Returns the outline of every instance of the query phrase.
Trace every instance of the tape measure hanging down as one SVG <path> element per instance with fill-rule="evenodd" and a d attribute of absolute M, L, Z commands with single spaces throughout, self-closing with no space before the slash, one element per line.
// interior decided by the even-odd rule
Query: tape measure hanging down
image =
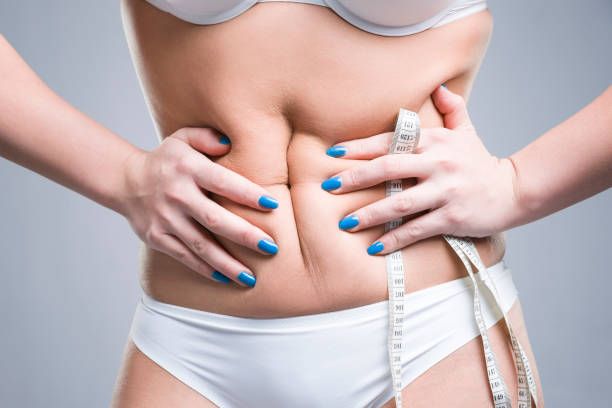
<path fill-rule="evenodd" d="M 470 261 L 476 266 L 481 277 L 488 277 L 488 270 L 483 263 L 473 242 L 468 238 L 460 238 L 447 235 L 442 235 L 462 261 L 466 268 L 474 289 L 474 315 L 481 335 L 488 377 L 495 408 L 511 408 L 511 401 L 506 385 L 498 368 L 497 361 L 489 342 L 486 326 L 482 315 L 478 281 L 476 279 Z M 387 273 L 389 300 L 389 317 L 388 350 L 396 407 L 402 408 L 402 358 L 404 330 L 404 318 L 405 276 L 401 249 L 385 255 Z M 496 305 L 502 313 L 509 332 L 518 379 L 518 408 L 531 408 L 531 397 L 537 408 L 537 390 L 527 357 L 513 331 L 509 318 L 500 306 L 498 292 L 492 279 L 485 279 L 485 287 L 490 291 Z M 399 154 L 412 153 L 418 144 L 420 133 L 420 121 L 417 113 L 404 109 L 400 109 L 388 154 Z M 401 179 L 386 181 L 386 197 L 403 191 Z M 402 217 L 385 223 L 385 233 L 402 225 Z"/>

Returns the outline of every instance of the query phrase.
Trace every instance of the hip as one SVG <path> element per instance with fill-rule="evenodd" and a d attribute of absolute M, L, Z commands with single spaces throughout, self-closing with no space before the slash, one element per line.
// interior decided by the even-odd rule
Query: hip
<path fill-rule="evenodd" d="M 253 269 L 257 276 L 257 285 L 252 288 L 242 288 L 235 284 L 221 285 L 199 275 L 163 254 L 144 247 L 143 268 L 141 272 L 141 286 L 146 294 L 163 302 L 199 310 L 234 316 L 264 318 L 296 316 L 328 312 L 357 307 L 383 301 L 388 298 L 385 256 L 369 256 L 365 249 L 376 231 L 363 231 L 365 236 L 347 235 L 345 239 L 322 244 L 341 255 L 331 257 L 324 255 L 307 258 L 299 256 L 278 256 L 264 259 Z M 405 275 L 405 287 L 407 294 L 468 276 L 465 267 L 456 254 L 441 235 L 420 241 L 401 250 Z M 497 265 L 503 258 L 506 251 L 503 233 L 482 238 L 472 238 L 485 266 Z M 326 235 L 322 230 L 321 237 Z"/>

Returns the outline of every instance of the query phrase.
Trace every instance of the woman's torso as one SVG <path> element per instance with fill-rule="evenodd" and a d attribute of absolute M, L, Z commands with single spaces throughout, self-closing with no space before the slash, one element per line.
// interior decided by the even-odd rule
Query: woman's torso
<path fill-rule="evenodd" d="M 294 3 L 264 3 L 255 5 L 244 14 L 220 24 L 202 26 L 187 23 L 161 11 L 141 0 L 124 0 L 125 29 L 155 122 L 164 137 L 185 126 L 213 127 L 230 137 L 231 152 L 213 160 L 265 187 L 279 202 L 279 207 L 270 213 L 244 207 L 212 193 L 211 198 L 268 233 L 280 247 L 276 256 L 262 255 L 217 236 L 219 242 L 258 276 L 255 288 L 219 284 L 203 277 L 164 254 L 145 248 L 141 283 L 145 291 L 154 298 L 169 303 L 224 314 L 252 317 L 277 317 L 316 313 L 354 307 L 387 299 L 387 281 L 384 256 L 369 256 L 366 247 L 385 232 L 383 225 L 352 233 L 339 230 L 338 221 L 355 210 L 385 197 L 384 183 L 361 191 L 335 195 L 320 189 L 322 180 L 362 161 L 328 157 L 324 151 L 333 144 L 392 130 L 399 107 L 419 112 L 422 127 L 442 126 L 442 121 L 428 95 L 443 82 L 466 98 L 486 49 L 492 28 L 492 18 L 486 10 L 445 25 L 408 36 L 383 37 L 356 29 L 325 7 Z M 465 276 L 465 267 L 440 235 L 415 243 L 402 250 L 408 292 Z M 503 259 L 505 246 L 502 233 L 474 240 L 486 266 Z M 415 183 L 412 179 L 404 183 L 404 189 Z"/>

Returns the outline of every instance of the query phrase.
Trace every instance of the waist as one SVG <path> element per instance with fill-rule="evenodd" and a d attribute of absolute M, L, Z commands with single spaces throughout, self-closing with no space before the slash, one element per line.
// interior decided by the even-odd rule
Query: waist
<path fill-rule="evenodd" d="M 384 38 L 357 30 L 325 8 L 300 4 L 263 4 L 230 21 L 210 26 L 195 26 L 176 19 L 142 2 L 130 2 L 127 23 L 134 36 L 131 46 L 153 116 L 163 138 L 183 126 L 211 126 L 228 135 L 232 142 L 231 152 L 215 161 L 262 185 L 279 201 L 279 207 L 267 214 L 234 203 L 220 196 L 210 195 L 219 204 L 267 232 L 280 248 L 272 258 L 235 245 L 222 237 L 216 238 L 228 251 L 257 275 L 257 285 L 248 291 L 232 285 L 223 286 L 202 277 L 161 253 L 145 248 L 142 283 L 145 292 L 161 301 L 216 313 L 248 317 L 284 317 L 344 309 L 382 301 L 387 297 L 385 257 L 367 255 L 366 247 L 385 232 L 382 225 L 351 233 L 339 230 L 338 221 L 350 212 L 385 197 L 384 185 L 336 196 L 322 190 L 319 183 L 340 170 L 356 165 L 356 161 L 327 157 L 324 149 L 335 143 L 392 130 L 399 106 L 418 112 L 424 127 L 443 125 L 428 94 L 443 81 L 466 97 L 488 40 L 491 24 L 488 12 L 482 12 L 435 29 L 406 37 Z M 414 244 L 402 250 L 409 292 L 465 276 L 464 266 L 440 235 Z M 474 240 L 486 266 L 501 261 L 505 250 L 501 235 Z"/>

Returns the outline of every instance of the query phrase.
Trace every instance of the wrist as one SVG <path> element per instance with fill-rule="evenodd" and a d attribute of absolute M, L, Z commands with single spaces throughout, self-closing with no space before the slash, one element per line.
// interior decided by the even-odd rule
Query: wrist
<path fill-rule="evenodd" d="M 511 190 L 508 209 L 502 222 L 502 230 L 511 229 L 529 223 L 532 219 L 532 215 L 536 211 L 537 203 L 530 195 L 526 194 L 517 162 L 515 158 L 511 156 L 499 159 L 503 170 L 506 175 L 505 180 L 510 180 Z"/>
<path fill-rule="evenodd" d="M 128 215 L 130 203 L 135 195 L 137 195 L 138 180 L 146 157 L 146 151 L 135 146 L 132 151 L 127 154 L 120 167 L 119 181 L 116 188 L 111 196 L 109 208 L 126 217 Z"/>

